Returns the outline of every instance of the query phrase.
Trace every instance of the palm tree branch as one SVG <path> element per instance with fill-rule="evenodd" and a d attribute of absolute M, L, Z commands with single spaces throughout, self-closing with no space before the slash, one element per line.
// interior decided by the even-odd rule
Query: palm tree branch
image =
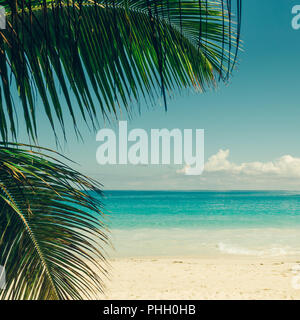
<path fill-rule="evenodd" d="M 14 144 L 0 147 L 0 157 L 1 161 L 0 172 L 0 232 L 1 236 L 0 245 L 0 264 L 5 266 L 8 271 L 7 276 L 7 288 L 0 292 L 0 299 L 71 299 L 96 298 L 103 289 L 103 283 L 99 275 L 106 275 L 106 271 L 102 264 L 105 260 L 105 248 L 108 243 L 106 224 L 103 220 L 102 205 L 99 199 L 101 185 L 75 171 L 61 162 L 53 160 L 53 155 L 48 157 L 49 151 L 44 150 L 36 152 L 22 147 L 16 148 Z"/>
<path fill-rule="evenodd" d="M 235 64 L 236 53 L 232 52 L 232 47 L 238 47 L 240 34 L 236 33 L 232 12 L 221 7 L 223 0 L 211 1 L 196 1 L 192 0 L 180 1 L 171 0 L 165 1 L 126 0 L 104 1 L 97 0 L 55 1 L 13 1 L 19 4 L 13 11 L 12 2 L 1 0 L 0 4 L 6 5 L 8 22 L 7 29 L 0 32 L 0 64 L 2 84 L 2 124 L 1 136 L 6 140 L 9 132 L 5 122 L 9 121 L 11 134 L 16 137 L 17 131 L 16 118 L 19 114 L 13 110 L 13 103 L 18 103 L 17 94 L 22 105 L 28 135 L 34 138 L 38 130 L 36 120 L 36 105 L 32 85 L 37 89 L 37 99 L 43 102 L 45 112 L 55 134 L 55 119 L 57 119 L 65 135 L 65 117 L 69 114 L 74 124 L 75 132 L 80 133 L 77 127 L 78 117 L 73 105 L 76 100 L 81 115 L 86 123 L 95 129 L 99 119 L 98 114 L 99 110 L 105 118 L 118 117 L 119 111 L 123 106 L 130 116 L 133 111 L 133 101 L 140 101 L 140 94 L 147 102 L 154 103 L 158 95 L 162 94 L 166 105 L 166 94 L 170 95 L 174 89 L 191 86 L 203 91 L 208 87 L 217 85 L 215 74 L 224 79 L 223 74 L 229 74 Z M 13 78 L 13 86 L 9 86 L 9 69 Z M 239 12 L 237 30 L 239 32 L 240 16 Z M 62 96 L 58 91 L 61 87 Z"/>

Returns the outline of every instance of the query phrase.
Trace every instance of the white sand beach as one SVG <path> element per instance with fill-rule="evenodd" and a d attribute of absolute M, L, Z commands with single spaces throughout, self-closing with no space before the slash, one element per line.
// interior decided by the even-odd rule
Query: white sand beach
<path fill-rule="evenodd" d="M 231 256 L 219 256 L 206 258 L 188 257 L 181 258 L 165 257 L 118 258 L 110 261 L 112 268 L 110 281 L 108 281 L 105 299 L 227 299 L 300 299 L 300 291 L 292 287 L 292 278 L 300 274 L 300 258 L 280 257 L 275 258 Z"/>

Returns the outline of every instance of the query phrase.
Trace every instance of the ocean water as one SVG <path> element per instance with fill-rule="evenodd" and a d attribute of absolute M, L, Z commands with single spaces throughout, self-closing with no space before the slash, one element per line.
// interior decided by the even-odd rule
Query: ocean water
<path fill-rule="evenodd" d="M 109 253 L 113 256 L 190 256 L 231 255 L 258 256 L 273 256 L 300 255 L 300 192 L 272 191 L 229 191 L 225 192 L 213 191 L 106 191 L 104 201 L 108 216 L 114 250 Z"/>

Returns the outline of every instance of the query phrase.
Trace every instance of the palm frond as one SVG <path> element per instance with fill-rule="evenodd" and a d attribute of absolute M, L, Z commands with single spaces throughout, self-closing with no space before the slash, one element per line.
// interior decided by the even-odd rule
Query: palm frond
<path fill-rule="evenodd" d="M 42 155 L 39 150 L 33 151 L 24 146 L 9 145 L 0 147 L 0 265 L 5 266 L 7 282 L 5 290 L 0 290 L 0 299 L 94 299 L 102 292 L 103 286 L 102 279 L 106 276 L 104 251 L 103 247 L 108 241 L 99 198 L 94 198 L 93 193 L 100 195 L 100 185 L 82 175 L 60 162 L 52 158 L 48 151 L 44 150 L 48 155 Z"/>
<path fill-rule="evenodd" d="M 65 117 L 68 113 L 73 120 L 75 129 L 77 133 L 78 115 L 95 128 L 100 111 L 105 118 L 117 117 L 120 108 L 125 108 L 130 115 L 133 107 L 142 98 L 151 103 L 155 102 L 158 96 L 162 96 L 167 106 L 166 99 L 175 89 L 193 87 L 201 91 L 214 86 L 219 79 L 227 81 L 236 61 L 240 35 L 241 0 L 184 0 L 108 0 L 0 0 L 0 4 L 6 6 L 7 18 L 7 26 L 5 30 L 0 30 L 0 134 L 5 142 L 11 132 L 16 139 L 18 110 L 22 109 L 29 137 L 35 138 L 37 134 L 36 111 L 36 101 L 41 101 L 45 112 L 55 133 L 55 120 L 59 121 L 61 128 L 65 129 Z"/>

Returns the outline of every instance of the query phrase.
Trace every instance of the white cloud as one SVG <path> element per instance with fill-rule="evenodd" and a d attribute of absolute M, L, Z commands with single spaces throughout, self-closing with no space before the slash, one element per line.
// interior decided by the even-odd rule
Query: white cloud
<path fill-rule="evenodd" d="M 191 165 L 185 165 L 182 169 L 176 170 L 176 173 L 180 173 L 187 174 L 188 170 L 189 172 L 190 166 Z"/>
<path fill-rule="evenodd" d="M 165 166 L 163 165 L 159 166 L 153 165 L 144 167 L 131 165 L 125 166 L 112 166 L 110 173 L 106 168 L 99 172 L 95 173 L 85 172 L 102 182 L 107 190 L 111 189 L 148 190 L 250 190 L 300 190 L 300 159 L 289 155 L 285 155 L 271 161 L 260 161 L 236 162 L 231 161 L 230 156 L 230 151 L 223 149 L 213 155 L 207 160 L 203 174 L 195 176 L 185 175 L 190 167 L 186 166 L 180 168 L 173 165 Z"/>
<path fill-rule="evenodd" d="M 205 169 L 204 170 L 208 172 L 228 171 L 229 171 L 233 170 L 234 164 L 230 163 L 227 159 L 229 156 L 229 149 L 225 150 L 220 149 L 216 154 L 210 157 L 205 165 Z"/>
<path fill-rule="evenodd" d="M 265 162 L 256 161 L 254 162 L 245 162 L 240 164 L 236 164 L 228 160 L 229 154 L 229 150 L 223 150 L 221 149 L 214 155 L 209 158 L 205 165 L 204 172 L 219 172 L 230 173 L 236 175 L 240 174 L 247 175 L 273 175 L 283 177 L 300 177 L 300 158 L 296 158 L 289 155 L 285 155 L 273 161 Z"/>

